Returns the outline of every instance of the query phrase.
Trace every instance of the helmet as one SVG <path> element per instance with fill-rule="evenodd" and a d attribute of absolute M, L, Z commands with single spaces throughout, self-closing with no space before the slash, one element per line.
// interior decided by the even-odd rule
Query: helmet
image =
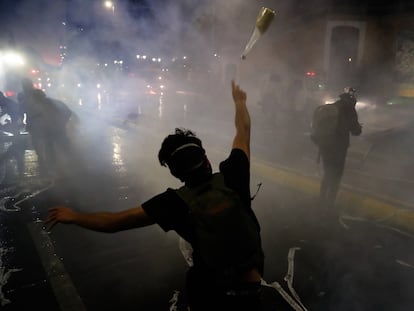
<path fill-rule="evenodd" d="M 354 97 L 356 93 L 356 89 L 352 87 L 345 87 L 344 89 L 344 93 L 346 93 L 353 97 Z"/>

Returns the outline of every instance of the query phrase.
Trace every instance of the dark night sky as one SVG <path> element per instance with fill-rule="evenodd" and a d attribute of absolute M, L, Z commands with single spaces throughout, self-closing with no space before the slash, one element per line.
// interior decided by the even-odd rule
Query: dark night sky
<path fill-rule="evenodd" d="M 36 49 L 47 49 L 41 52 L 46 58 L 56 58 L 58 54 L 57 49 L 63 33 L 62 21 L 67 21 L 72 26 L 96 27 L 103 21 L 107 23 L 111 21 L 109 12 L 105 12 L 102 4 L 104 0 L 1 0 L 0 6 L 0 46 L 14 37 L 18 44 L 24 43 L 32 45 Z M 248 5 L 256 6 L 262 3 L 275 8 L 281 13 L 280 18 L 289 21 L 289 16 L 294 15 L 298 16 L 312 15 L 312 12 L 319 11 L 326 9 L 331 10 L 357 11 L 363 14 L 390 14 L 394 11 L 404 11 L 414 8 L 414 1 L 400 0 L 387 1 L 383 0 L 283 0 L 252 1 L 250 5 L 244 0 L 235 0 L 223 2 L 225 0 L 215 0 L 216 5 L 223 6 L 234 6 Z M 215 3 L 211 0 L 183 0 L 179 1 L 171 0 L 114 0 L 117 6 L 129 4 L 131 7 L 124 11 L 130 15 L 129 29 L 134 22 L 139 29 L 144 23 L 148 24 L 155 15 L 160 15 L 158 22 L 165 27 L 171 28 L 167 19 L 163 15 L 167 5 L 174 6 L 185 4 L 190 8 L 197 7 L 202 8 L 203 5 Z M 173 26 L 177 26 L 179 22 L 184 22 L 178 18 Z M 91 17 L 98 12 L 98 19 Z M 47 45 L 43 42 L 48 38 Z M 185 14 L 181 16 L 187 17 Z"/>
<path fill-rule="evenodd" d="M 85 28 L 96 26 L 98 22 L 107 18 L 110 22 L 110 15 L 103 7 L 103 0 L 90 0 L 86 1 L 80 0 L 2 0 L 0 3 L 0 36 L 0 46 L 9 43 L 14 42 L 18 45 L 28 45 L 36 50 L 40 50 L 40 54 L 50 62 L 54 63 L 58 61 L 58 57 L 59 53 L 58 48 L 64 31 L 62 25 L 63 20 L 67 22 L 68 28 L 77 26 Z M 119 6 L 128 4 L 132 6 L 128 11 L 136 15 L 142 15 L 149 16 L 152 11 L 146 0 L 113 0 Z M 164 0 L 151 0 L 151 6 L 155 7 L 162 4 Z M 97 18 L 92 15 L 97 12 L 102 16 Z M 49 41 L 44 42 L 45 38 Z"/>

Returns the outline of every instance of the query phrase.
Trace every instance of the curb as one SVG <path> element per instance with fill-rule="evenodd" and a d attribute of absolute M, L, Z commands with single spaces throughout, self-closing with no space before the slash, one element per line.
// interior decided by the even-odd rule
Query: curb
<path fill-rule="evenodd" d="M 383 197 L 354 188 L 347 185 L 342 184 L 337 199 L 338 203 L 348 215 L 354 216 L 386 226 L 403 231 L 409 234 L 414 234 L 414 206 L 411 206 L 406 203 L 391 198 Z M 265 178 L 273 182 L 293 189 L 311 196 L 317 197 L 319 193 L 319 186 L 320 182 L 319 178 L 302 175 L 285 167 L 277 167 L 269 163 L 256 159 L 252 159 L 251 164 L 252 168 Z"/>

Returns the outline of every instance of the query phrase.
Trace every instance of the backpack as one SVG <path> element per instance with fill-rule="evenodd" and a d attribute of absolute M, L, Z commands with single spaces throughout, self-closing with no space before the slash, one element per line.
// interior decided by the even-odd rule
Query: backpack
<path fill-rule="evenodd" d="M 318 106 L 314 111 L 312 119 L 311 128 L 311 133 L 310 137 L 313 142 L 318 145 L 328 144 L 335 140 L 335 138 L 338 132 L 339 116 L 339 110 L 338 106 L 333 103 L 331 104 L 326 104 Z"/>
<path fill-rule="evenodd" d="M 69 108 L 66 103 L 60 100 L 52 98 L 49 98 L 50 101 L 54 110 L 55 117 L 59 119 L 59 122 L 64 125 L 68 122 L 72 114 L 72 112 Z"/>
<path fill-rule="evenodd" d="M 43 98 L 43 107 L 45 122 L 47 126 L 48 130 L 53 131 L 60 129 L 65 129 L 66 126 L 72 114 L 71 109 L 63 102 L 59 100 L 48 97 Z"/>
<path fill-rule="evenodd" d="M 182 187 L 177 190 L 177 194 L 186 202 L 189 208 L 189 214 L 190 220 L 194 227 L 195 237 L 194 241 L 192 245 L 198 256 L 210 270 L 230 277 L 238 272 L 251 268 L 260 264 L 261 244 L 259 230 L 259 226 L 242 202 L 239 196 L 236 192 L 225 185 L 223 173 L 215 173 L 210 180 L 194 188 Z"/>

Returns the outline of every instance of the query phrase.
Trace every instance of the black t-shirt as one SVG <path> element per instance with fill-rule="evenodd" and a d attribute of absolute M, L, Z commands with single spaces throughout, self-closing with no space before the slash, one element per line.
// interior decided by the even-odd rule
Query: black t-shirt
<path fill-rule="evenodd" d="M 173 230 L 191 244 L 194 238 L 194 232 L 187 216 L 189 211 L 185 202 L 176 194 L 175 189 L 168 188 L 166 191 L 154 197 L 142 204 L 142 206 L 147 215 L 165 231 Z M 255 215 L 251 208 L 250 187 L 250 163 L 245 153 L 239 149 L 233 149 L 227 159 L 220 163 L 219 170 L 224 176 L 226 186 L 237 192 L 242 199 L 244 207 L 248 209 L 249 214 L 254 218 L 259 227 L 259 225 Z"/>

